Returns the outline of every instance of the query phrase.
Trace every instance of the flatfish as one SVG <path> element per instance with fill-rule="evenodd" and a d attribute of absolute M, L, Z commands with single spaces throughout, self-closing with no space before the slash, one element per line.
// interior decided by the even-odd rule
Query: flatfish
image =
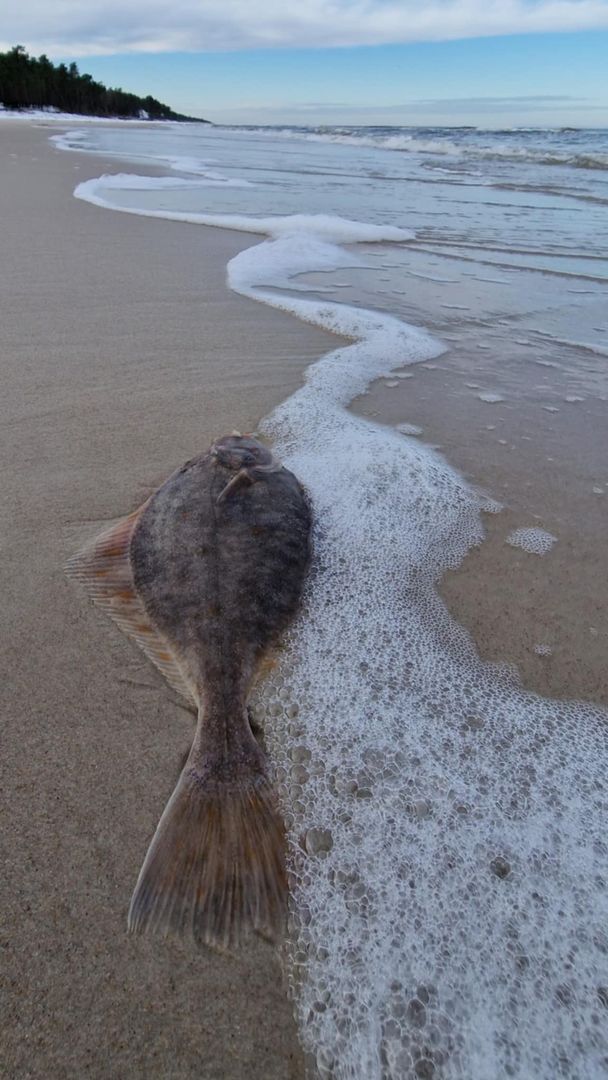
<path fill-rule="evenodd" d="M 310 555 L 311 510 L 299 480 L 276 460 L 269 449 L 253 438 L 230 434 L 175 472 L 140 508 L 94 540 L 68 562 L 65 572 L 82 581 L 90 597 L 139 645 L 173 688 L 197 710 L 198 718 L 193 744 L 175 789 L 163 813 L 141 869 L 129 909 L 128 924 L 132 931 L 154 930 L 190 935 L 198 942 L 224 947 L 237 945 L 246 931 L 253 930 L 275 939 L 282 931 L 286 902 L 285 837 L 265 754 L 251 731 L 246 702 L 255 677 L 297 609 Z"/>

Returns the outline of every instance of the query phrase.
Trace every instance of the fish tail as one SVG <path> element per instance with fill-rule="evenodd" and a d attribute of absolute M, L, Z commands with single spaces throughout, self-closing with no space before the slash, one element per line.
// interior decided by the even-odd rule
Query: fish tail
<path fill-rule="evenodd" d="M 272 940 L 280 936 L 285 920 L 287 889 L 284 859 L 285 829 L 277 809 L 273 787 L 257 760 L 248 771 L 242 762 L 238 779 L 222 780 L 220 772 L 197 762 L 192 752 L 162 816 L 141 869 L 128 914 L 128 925 L 130 932 L 156 931 L 194 937 L 195 942 L 223 948 L 237 947 L 246 932 L 253 930 Z"/>

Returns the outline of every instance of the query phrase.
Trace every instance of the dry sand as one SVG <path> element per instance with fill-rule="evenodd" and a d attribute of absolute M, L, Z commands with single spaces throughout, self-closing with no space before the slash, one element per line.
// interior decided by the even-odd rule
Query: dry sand
<path fill-rule="evenodd" d="M 8 1078 L 168 1078 L 285 1080 L 303 1076 L 302 1058 L 277 958 L 267 945 L 253 945 L 235 959 L 175 943 L 126 936 L 126 910 L 140 865 L 192 734 L 192 722 L 140 654 L 78 594 L 62 573 L 63 560 L 107 522 L 134 509 L 170 471 L 228 429 L 247 430 L 298 385 L 304 368 L 336 339 L 228 291 L 224 282 L 227 259 L 252 242 L 250 236 L 110 213 L 72 198 L 75 183 L 105 171 L 120 171 L 115 161 L 58 151 L 48 141 L 50 128 L 6 120 L 0 124 L 0 216 L 2 223 L 2 288 L 0 293 L 2 608 L 2 872 L 0 899 L 2 931 L 0 1073 Z"/>

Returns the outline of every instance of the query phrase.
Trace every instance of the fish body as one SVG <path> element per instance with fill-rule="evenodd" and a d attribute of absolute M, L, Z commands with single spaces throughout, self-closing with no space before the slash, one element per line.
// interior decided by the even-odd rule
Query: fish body
<path fill-rule="evenodd" d="M 268 449 L 252 438 L 226 436 L 172 475 L 140 509 L 100 537 L 70 561 L 67 572 L 84 581 L 93 599 L 139 644 L 168 680 L 197 709 L 198 719 L 193 745 L 175 790 L 161 818 L 140 873 L 129 911 L 129 928 L 190 933 L 197 941 L 223 946 L 238 944 L 244 930 L 253 929 L 274 938 L 280 933 L 285 909 L 284 829 L 277 809 L 266 756 L 252 733 L 247 714 L 247 698 L 260 667 L 297 610 L 310 555 L 311 512 L 304 491 L 295 476 L 276 461 Z"/>

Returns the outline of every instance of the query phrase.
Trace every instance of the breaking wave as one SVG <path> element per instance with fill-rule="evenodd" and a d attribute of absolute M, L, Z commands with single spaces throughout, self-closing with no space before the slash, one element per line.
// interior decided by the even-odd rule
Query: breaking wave
<path fill-rule="evenodd" d="M 492 133 L 492 139 L 484 138 L 486 134 L 475 129 L 466 129 L 458 142 L 454 138 L 454 129 L 444 129 L 446 134 L 439 137 L 432 134 L 414 133 L 405 129 L 386 130 L 333 128 L 316 130 L 292 128 L 246 128 L 247 133 L 265 137 L 280 131 L 281 137 L 301 139 L 313 142 L 331 143 L 373 148 L 397 152 L 477 160 L 500 160 L 541 165 L 568 166 L 574 168 L 608 170 L 608 145 L 604 151 L 566 150 L 542 145 L 549 135 L 558 135 L 547 128 L 540 132 L 535 129 L 517 129 L 510 133 L 503 131 Z M 502 141 L 507 134 L 526 138 L 535 145 L 513 145 L 512 141 Z"/>

